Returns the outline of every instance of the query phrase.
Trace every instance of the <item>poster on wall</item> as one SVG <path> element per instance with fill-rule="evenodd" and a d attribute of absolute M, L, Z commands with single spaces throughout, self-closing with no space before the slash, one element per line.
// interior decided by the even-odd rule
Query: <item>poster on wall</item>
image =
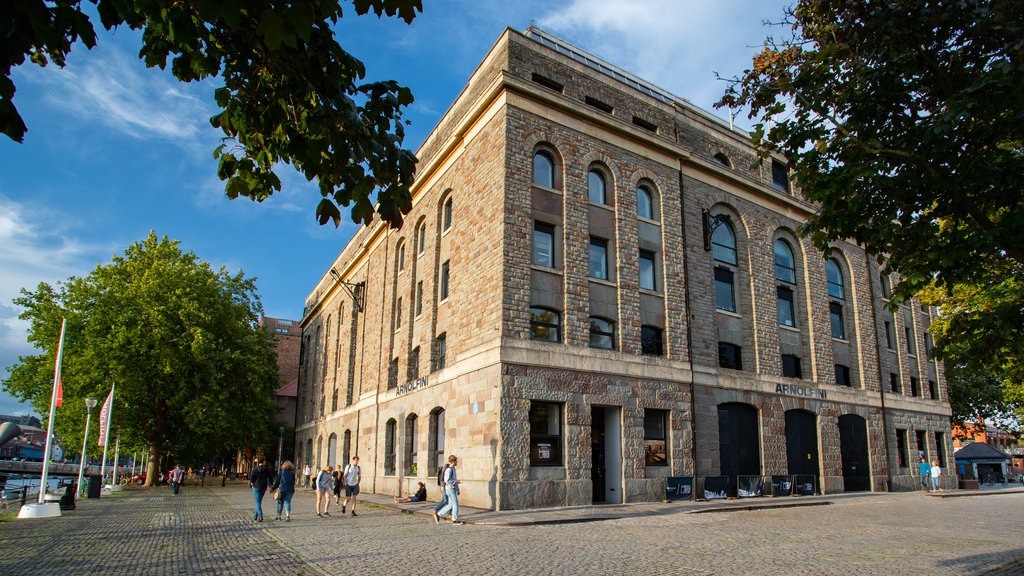
<path fill-rule="evenodd" d="M 727 498 L 728 482 L 729 478 L 726 476 L 710 476 L 704 478 L 704 498 L 708 500 L 717 499 L 723 499 Z"/>
<path fill-rule="evenodd" d="M 739 498 L 758 497 L 762 496 L 763 480 L 762 476 L 742 475 L 737 477 L 737 494 Z"/>
<path fill-rule="evenodd" d="M 813 475 L 795 475 L 795 484 L 794 489 L 797 494 L 804 496 L 810 496 L 816 494 L 815 485 L 815 481 L 816 477 Z"/>
<path fill-rule="evenodd" d="M 692 492 L 694 477 L 667 477 L 666 496 L 666 500 L 671 501 L 690 500 L 694 497 Z"/>
<path fill-rule="evenodd" d="M 772 477 L 772 496 L 789 496 L 793 495 L 793 476 L 789 475 L 776 475 Z"/>

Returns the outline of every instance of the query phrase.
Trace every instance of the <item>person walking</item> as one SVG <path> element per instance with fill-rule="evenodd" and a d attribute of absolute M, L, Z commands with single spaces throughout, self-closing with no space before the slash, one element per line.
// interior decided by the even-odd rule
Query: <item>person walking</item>
<path fill-rule="evenodd" d="M 360 490 L 359 485 L 361 478 L 361 469 L 359 465 L 359 457 L 355 455 L 352 459 L 350 464 L 345 467 L 343 475 L 343 481 L 345 485 L 345 499 L 342 505 L 342 514 L 344 514 L 351 499 L 351 514 L 353 517 L 357 516 L 355 509 L 358 495 Z"/>
<path fill-rule="evenodd" d="M 461 525 L 464 523 L 459 520 L 459 504 L 458 500 L 459 488 L 459 481 L 457 477 L 457 469 L 458 460 L 455 455 L 451 455 L 448 460 L 450 464 L 444 472 L 445 494 L 447 501 L 446 505 L 439 511 L 433 512 L 433 518 L 436 524 L 439 524 L 440 519 L 450 515 L 454 525 Z"/>
<path fill-rule="evenodd" d="M 933 460 L 930 469 L 932 491 L 940 491 L 940 483 L 941 469 L 938 460 Z"/>
<path fill-rule="evenodd" d="M 169 476 L 173 491 L 174 496 L 175 495 L 179 494 L 179 488 L 183 478 L 184 473 L 180 466 L 176 465 L 174 469 L 170 472 Z"/>
<path fill-rule="evenodd" d="M 922 489 L 929 490 L 929 486 L 930 466 L 927 460 L 921 456 L 919 464 L 919 472 Z"/>
<path fill-rule="evenodd" d="M 285 514 L 285 521 L 290 523 L 291 500 L 295 490 L 296 477 L 294 468 L 294 464 L 287 460 L 282 463 L 281 469 L 274 483 L 273 490 L 279 490 L 279 494 L 276 505 L 276 513 L 275 520 L 281 520 L 282 510 Z"/>
<path fill-rule="evenodd" d="M 318 517 L 330 516 L 329 511 L 330 498 L 333 484 L 332 473 L 333 467 L 329 465 L 323 467 L 315 479 L 314 488 L 316 491 L 316 513 Z"/>
<path fill-rule="evenodd" d="M 345 483 L 342 471 L 339 467 L 334 472 L 332 476 L 333 480 L 333 494 L 335 498 L 335 503 L 340 505 L 342 489 Z"/>
<path fill-rule="evenodd" d="M 303 485 L 306 489 L 310 487 L 311 473 L 311 466 L 307 463 L 303 469 Z"/>
<path fill-rule="evenodd" d="M 249 482 L 250 486 L 253 490 L 255 508 L 254 513 L 254 520 L 258 522 L 263 522 L 262 500 L 268 488 L 270 479 L 270 474 L 265 462 L 265 458 L 261 456 L 257 458 L 256 465 L 250 473 Z"/>

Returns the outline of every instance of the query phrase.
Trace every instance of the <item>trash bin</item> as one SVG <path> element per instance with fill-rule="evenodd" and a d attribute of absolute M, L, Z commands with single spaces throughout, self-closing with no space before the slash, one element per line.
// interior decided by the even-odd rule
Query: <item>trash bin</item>
<path fill-rule="evenodd" d="M 66 486 L 65 494 L 60 499 L 59 507 L 62 511 L 75 510 L 76 506 L 76 500 L 75 496 L 78 488 L 77 483 Z"/>
<path fill-rule="evenodd" d="M 100 475 L 91 475 L 89 477 L 87 497 L 91 499 L 96 499 L 100 498 L 102 486 L 102 479 Z"/>

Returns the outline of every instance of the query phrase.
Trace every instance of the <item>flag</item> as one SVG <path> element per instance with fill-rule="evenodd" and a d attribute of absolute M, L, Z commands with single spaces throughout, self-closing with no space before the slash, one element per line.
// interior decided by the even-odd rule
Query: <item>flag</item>
<path fill-rule="evenodd" d="M 57 391 L 56 395 L 55 404 L 58 409 L 62 406 L 63 389 L 62 388 L 62 380 L 59 376 L 58 378 Z"/>
<path fill-rule="evenodd" d="M 110 419 L 112 410 L 112 403 L 114 391 L 113 385 L 112 388 L 101 410 L 100 417 L 100 427 L 98 445 L 105 447 L 109 430 Z"/>

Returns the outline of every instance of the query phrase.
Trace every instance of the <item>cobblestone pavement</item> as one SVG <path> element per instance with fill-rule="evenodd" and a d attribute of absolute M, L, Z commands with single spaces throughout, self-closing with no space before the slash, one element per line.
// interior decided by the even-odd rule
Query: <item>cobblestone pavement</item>
<path fill-rule="evenodd" d="M 265 498 L 265 523 L 251 522 L 252 497 L 246 485 L 200 488 L 188 485 L 177 498 L 167 489 L 130 489 L 99 500 L 84 500 L 60 519 L 10 520 L 0 525 L 0 574 L 250 574 L 384 575 L 413 574 L 493 575 L 543 574 L 836 575 L 910 574 L 1006 576 L 1024 574 L 1024 489 L 975 494 L 985 497 L 931 497 L 922 493 L 837 495 L 789 500 L 760 499 L 726 503 L 661 503 L 519 512 L 464 511 L 465 525 L 433 524 L 430 504 L 396 505 L 383 495 L 362 494 L 355 518 L 332 505 L 332 517 L 316 518 L 312 492 L 302 490 L 293 497 L 293 522 L 273 522 L 273 500 Z"/>

